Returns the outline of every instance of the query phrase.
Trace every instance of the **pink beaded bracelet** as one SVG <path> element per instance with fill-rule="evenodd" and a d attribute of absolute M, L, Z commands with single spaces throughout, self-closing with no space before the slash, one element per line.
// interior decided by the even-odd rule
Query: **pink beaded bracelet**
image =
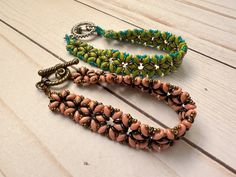
<path fill-rule="evenodd" d="M 93 131 L 108 137 L 112 140 L 128 145 L 134 148 L 156 151 L 162 150 L 172 146 L 174 142 L 184 136 L 186 132 L 191 126 L 196 115 L 196 105 L 187 92 L 183 91 L 180 87 L 165 83 L 155 79 L 136 77 L 132 77 L 130 74 L 125 76 L 113 74 L 103 71 L 96 71 L 82 67 L 78 68 L 76 72 L 71 72 L 67 67 L 76 64 L 80 61 L 76 59 L 75 60 L 61 64 L 59 64 L 53 67 L 39 71 L 39 75 L 42 76 L 41 81 L 36 84 L 37 88 L 45 92 L 45 93 L 50 99 L 49 107 L 51 111 L 57 112 L 69 117 L 77 123 Z M 128 114 L 123 113 L 122 111 L 109 105 L 109 106 L 82 96 L 71 93 L 67 90 L 56 92 L 49 89 L 51 86 L 60 84 L 67 80 L 71 80 L 79 86 L 86 86 L 99 83 L 117 84 L 134 87 L 144 92 L 147 92 L 168 105 L 175 110 L 178 115 L 180 122 L 176 127 L 164 129 L 156 128 L 142 123 Z M 55 80 L 49 79 L 49 76 L 55 72 L 56 78 Z"/>

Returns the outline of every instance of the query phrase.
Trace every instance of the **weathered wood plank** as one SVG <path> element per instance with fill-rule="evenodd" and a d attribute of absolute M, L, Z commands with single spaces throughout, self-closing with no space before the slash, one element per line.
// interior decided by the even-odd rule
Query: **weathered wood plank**
<path fill-rule="evenodd" d="M 46 176 L 65 177 L 69 177 L 71 176 L 58 161 L 56 161 L 54 157 L 47 149 L 42 142 L 39 141 L 37 137 L 33 134 L 18 116 L 14 114 L 14 110 L 12 110 L 0 99 L 1 124 L 0 125 L 0 139 L 1 143 L 0 150 L 0 165 L 2 172 L 0 175 L 7 177 L 14 176 L 22 176 L 35 177 Z"/>
<path fill-rule="evenodd" d="M 203 0 L 185 0 L 176 0 L 182 3 L 186 4 L 190 6 L 195 6 L 193 7 L 199 8 L 203 10 L 217 14 L 221 16 L 222 16 L 236 20 L 236 9 L 233 9 L 233 7 L 236 7 L 236 5 L 235 1 L 232 1 L 231 3 L 232 7 L 227 7 L 223 5 L 219 5 L 215 3 L 208 2 Z M 229 3 L 224 1 L 224 4 L 228 4 Z M 221 2 L 223 2 L 222 0 Z"/>
<path fill-rule="evenodd" d="M 186 136 L 194 143 L 232 167 L 236 166 L 235 161 L 236 157 L 235 148 L 235 142 L 233 141 L 235 132 L 235 119 L 236 111 L 234 108 L 236 103 L 234 102 L 236 89 L 234 80 L 235 74 L 235 70 L 211 60 L 193 52 L 189 51 L 182 66 L 177 73 L 162 79 L 178 85 L 189 91 L 198 104 L 198 115 L 196 123 L 191 132 Z M 130 28 L 130 26 L 104 14 L 88 8 L 85 6 L 72 1 L 65 1 L 61 0 L 56 3 L 49 4 L 45 1 L 34 3 L 26 2 L 18 3 L 17 7 L 8 0 L 8 11 L 6 18 L 9 22 L 39 43 L 55 53 L 59 56 L 64 58 L 73 59 L 65 51 L 64 43 L 62 38 L 64 34 L 70 30 L 71 26 L 79 21 L 89 20 L 101 25 L 105 28 L 120 29 Z M 174 125 L 173 120 L 170 118 L 176 115 L 164 107 L 164 105 L 158 103 L 150 97 L 139 93 L 134 93 L 130 88 L 123 91 L 113 88 L 115 91 L 135 105 L 139 106 L 153 117 L 168 125 Z M 115 45 L 105 42 L 101 39 L 90 41 L 96 46 L 103 48 L 119 48 L 119 45 Z M 143 48 L 139 49 L 127 45 L 123 46 L 122 50 L 127 50 L 133 53 L 141 52 L 146 52 Z M 44 13 L 40 19 L 37 14 L 38 8 L 45 9 L 51 9 Z M 15 10 L 20 8 L 24 15 L 18 15 L 18 18 L 14 18 L 19 10 Z M 80 12 L 78 16 L 72 16 L 70 12 L 76 12 L 78 9 Z M 229 142 L 233 146 L 228 146 Z M 223 110 L 218 112 L 214 110 Z M 47 20 L 39 20 L 47 18 Z M 63 12 L 61 9 L 63 6 Z"/>
<path fill-rule="evenodd" d="M 47 109 L 48 100 L 42 93 L 38 92 L 34 86 L 38 79 L 37 74 L 38 69 L 58 63 L 58 60 L 22 36 L 5 26 L 1 25 L 1 41 L 0 45 L 1 57 L 0 64 L 3 68 L 0 72 L 1 87 L 0 88 L 0 97 L 3 103 L 13 111 L 8 113 L 7 109 L 1 106 L 4 119 L 0 119 L 4 122 L 3 126 L 8 127 L 14 130 L 13 127 L 19 127 L 19 129 L 24 125 L 27 129 L 26 134 L 19 132 L 18 139 L 24 139 L 35 142 L 41 141 L 47 149 L 48 153 L 52 154 L 58 163 L 62 164 L 65 170 L 73 176 L 133 176 L 155 176 L 159 174 L 163 176 L 193 176 L 212 175 L 221 177 L 224 176 L 233 176 L 230 172 L 187 144 L 181 141 L 173 148 L 160 154 L 137 151 L 108 140 L 98 135 L 89 132 L 70 121 L 52 113 Z M 130 112 L 133 116 L 138 118 L 144 122 L 155 125 L 152 121 L 143 116 L 140 117 L 140 113 L 128 105 L 123 103 L 114 96 L 96 86 L 86 89 L 78 89 L 70 85 L 70 89 L 76 92 L 105 103 L 115 105 L 126 112 Z M 30 165 L 31 159 L 27 157 L 28 153 L 22 153 L 17 155 L 21 160 L 22 170 L 28 169 Z M 1 165 L 4 171 L 10 171 L 15 169 L 14 165 L 4 163 L 6 165 Z M 0 156 L 8 159 L 12 159 L 15 164 L 14 154 L 9 153 Z M 48 176 L 55 171 L 52 163 L 49 169 Z M 28 132 L 34 133 L 34 139 L 28 139 Z M 38 161 L 42 161 L 47 157 L 41 156 L 37 156 Z M 9 176 L 20 176 L 14 170 Z M 16 146 L 19 151 L 26 152 L 20 148 L 25 146 Z M 191 163 L 191 168 L 185 168 Z M 31 147 L 37 151 L 37 147 Z M 38 165 L 38 170 L 42 167 Z M 142 170 L 137 172 L 137 168 Z M 16 120 L 15 116 L 19 117 Z M 8 117 L 12 119 L 5 119 Z M 8 146 L 7 144 L 4 149 Z"/>
<path fill-rule="evenodd" d="M 236 5 L 234 0 L 227 0 L 223 1 L 219 0 L 200 0 L 206 3 L 211 4 L 216 6 L 225 8 L 229 10 L 230 10 L 230 9 L 235 11 L 236 10 L 236 6 L 234 5 Z"/>

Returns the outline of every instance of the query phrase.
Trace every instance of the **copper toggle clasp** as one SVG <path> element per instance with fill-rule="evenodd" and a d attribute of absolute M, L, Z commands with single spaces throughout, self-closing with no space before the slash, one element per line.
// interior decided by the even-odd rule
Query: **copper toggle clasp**
<path fill-rule="evenodd" d="M 67 80 L 70 76 L 71 74 L 69 68 L 68 70 L 68 66 L 73 66 L 71 65 L 78 64 L 79 62 L 79 60 L 75 58 L 71 61 L 66 62 L 64 63 L 58 64 L 52 67 L 44 69 L 38 71 L 38 73 L 41 77 L 41 81 L 40 81 L 36 83 L 36 87 L 41 90 L 44 90 L 45 87 L 53 86 L 58 85 L 62 83 Z M 53 74 L 55 74 L 55 78 L 53 79 L 48 78 Z"/>

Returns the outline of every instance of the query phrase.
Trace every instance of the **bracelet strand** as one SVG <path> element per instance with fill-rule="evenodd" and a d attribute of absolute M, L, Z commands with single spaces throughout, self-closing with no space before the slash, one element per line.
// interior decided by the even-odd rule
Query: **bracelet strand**
<path fill-rule="evenodd" d="M 97 35 L 102 36 L 109 39 L 119 40 L 142 45 L 149 47 L 156 48 L 161 51 L 168 53 L 164 55 L 133 55 L 128 53 L 113 49 L 98 49 L 87 43 L 74 35 L 66 35 L 65 37 L 67 44 L 66 48 L 69 53 L 88 63 L 93 66 L 100 68 L 105 71 L 122 75 L 128 75 L 144 77 L 163 76 L 168 74 L 174 71 L 181 65 L 183 58 L 187 52 L 187 44 L 180 36 L 176 36 L 168 32 L 162 32 L 158 30 L 147 30 L 139 29 L 119 31 L 117 32 L 113 30 L 105 30 L 98 26 L 95 26 L 95 31 Z"/>
<path fill-rule="evenodd" d="M 186 132 L 191 126 L 196 115 L 196 107 L 195 103 L 187 92 L 183 91 L 180 87 L 165 83 L 157 79 L 153 80 L 147 77 L 143 78 L 139 77 L 134 77 L 129 75 L 123 76 L 109 73 L 102 71 L 95 71 L 92 69 L 88 69 L 84 67 L 80 67 L 76 72 L 72 73 L 70 79 L 79 86 L 88 86 L 92 84 L 102 83 L 113 84 L 118 84 L 133 87 L 145 92 L 147 92 L 156 98 L 162 101 L 172 108 L 178 115 L 180 122 L 176 127 L 164 129 L 152 127 L 142 123 L 128 114 L 123 113 L 122 111 L 109 105 L 104 105 L 101 103 L 82 96 L 71 93 L 67 90 L 62 90 L 61 92 L 47 91 L 47 93 L 50 99 L 49 109 L 70 117 L 77 123 L 93 131 L 108 137 L 112 140 L 128 145 L 134 148 L 155 151 L 163 150 L 173 145 L 174 142 L 184 136 Z"/>

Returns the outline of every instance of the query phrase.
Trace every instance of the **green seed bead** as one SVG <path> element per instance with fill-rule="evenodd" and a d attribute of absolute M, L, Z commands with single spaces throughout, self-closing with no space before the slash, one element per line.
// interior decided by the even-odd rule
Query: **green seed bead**
<path fill-rule="evenodd" d="M 169 37 L 168 41 L 171 42 L 175 40 L 175 35 L 171 35 L 173 36 Z"/>
<path fill-rule="evenodd" d="M 124 67 L 117 67 L 116 72 L 116 74 L 120 74 L 122 72 L 123 68 Z"/>
<path fill-rule="evenodd" d="M 159 50 L 163 50 L 165 47 L 165 45 L 164 44 L 160 44 L 159 46 Z"/>
<path fill-rule="evenodd" d="M 78 51 L 85 51 L 84 47 L 78 47 Z"/>
<path fill-rule="evenodd" d="M 122 52 L 120 52 L 119 58 L 122 60 L 124 60 L 124 53 Z"/>
<path fill-rule="evenodd" d="M 102 52 L 102 50 L 100 49 L 97 50 L 97 55 L 100 56 Z"/>
<path fill-rule="evenodd" d="M 89 46 L 84 47 L 85 50 L 89 52 L 93 52 L 94 49 L 96 52 L 96 48 L 92 48 L 94 47 L 87 45 Z"/>
<path fill-rule="evenodd" d="M 159 63 L 157 61 L 157 59 L 154 55 L 153 57 L 152 55 L 151 60 L 154 64 L 155 64 Z"/>
<path fill-rule="evenodd" d="M 132 76 L 135 77 L 139 75 L 139 70 L 135 70 L 132 72 Z"/>
<path fill-rule="evenodd" d="M 151 77 L 153 77 L 155 74 L 155 70 L 148 72 L 148 76 Z"/>
<path fill-rule="evenodd" d="M 148 64 L 143 67 L 147 70 L 153 70 L 155 68 L 151 65 Z"/>
<path fill-rule="evenodd" d="M 163 72 L 165 74 L 163 75 L 168 75 L 170 73 L 170 69 L 169 68 L 167 69 Z"/>
<path fill-rule="evenodd" d="M 77 40 L 74 45 L 79 47 L 80 46 L 82 42 L 79 40 Z"/>
<path fill-rule="evenodd" d="M 72 54 L 75 56 L 77 54 L 78 48 L 75 47 L 73 50 Z"/>
<path fill-rule="evenodd" d="M 165 41 L 167 38 L 166 32 L 162 32 L 162 37 Z"/>
<path fill-rule="evenodd" d="M 152 33 L 149 31 L 147 31 L 147 35 L 150 39 L 152 37 Z"/>
<path fill-rule="evenodd" d="M 176 67 L 177 66 L 180 66 L 182 62 L 182 60 L 178 61 L 174 63 Z"/>
<path fill-rule="evenodd" d="M 178 48 L 180 49 L 185 45 L 187 44 L 185 42 L 181 42 L 180 44 L 179 42 Z"/>
<path fill-rule="evenodd" d="M 84 59 L 87 60 L 89 56 L 87 53 L 85 54 L 84 55 Z"/>
<path fill-rule="evenodd" d="M 87 60 L 88 63 L 94 63 L 96 59 L 95 57 L 89 57 Z"/>
<path fill-rule="evenodd" d="M 94 52 L 90 52 L 89 55 L 91 57 L 97 57 L 97 54 Z"/>
<path fill-rule="evenodd" d="M 114 53 L 113 53 L 112 57 L 114 58 L 118 58 L 116 57 L 121 53 L 118 51 Z"/>
<path fill-rule="evenodd" d="M 170 46 L 167 46 L 165 47 L 166 51 L 170 52 L 172 50 Z"/>
<path fill-rule="evenodd" d="M 162 64 L 160 67 L 165 69 L 169 67 L 169 65 L 167 64 Z"/>
<path fill-rule="evenodd" d="M 112 74 L 113 73 L 115 69 L 113 64 L 111 62 L 109 66 L 109 70 Z"/>
<path fill-rule="evenodd" d="M 88 50 L 86 50 L 92 53 L 93 51 L 93 53 L 97 53 L 98 49 L 94 48 L 90 46 L 87 46 Z"/>
<path fill-rule="evenodd" d="M 113 64 L 118 65 L 120 65 L 120 61 L 118 60 L 113 60 Z"/>
<path fill-rule="evenodd" d="M 83 42 L 83 43 L 80 44 L 81 48 L 82 46 L 83 48 L 88 46 L 88 44 Z"/>
<path fill-rule="evenodd" d="M 99 58 L 97 58 L 96 63 L 99 68 L 101 65 L 101 59 Z"/>
<path fill-rule="evenodd" d="M 140 65 L 132 64 L 131 63 L 127 65 L 127 68 L 131 69 L 130 70 L 130 71 L 138 69 L 138 66 Z"/>
<path fill-rule="evenodd" d="M 160 61 L 159 63 L 162 64 L 166 62 L 166 56 L 168 55 L 163 56 L 163 57 Z"/>
<path fill-rule="evenodd" d="M 69 43 L 70 44 L 72 45 L 75 44 L 75 41 L 71 39 Z"/>
<path fill-rule="evenodd" d="M 174 65 L 169 68 L 173 71 L 176 71 L 177 69 Z"/>
<path fill-rule="evenodd" d="M 156 72 L 159 76 L 162 76 L 163 74 L 161 70 L 159 69 L 157 69 Z"/>
<path fill-rule="evenodd" d="M 155 38 L 159 38 L 161 34 L 159 31 L 155 33 L 154 32 L 154 36 Z"/>
<path fill-rule="evenodd" d="M 111 50 L 107 50 L 106 55 L 108 58 L 112 57 L 112 51 Z"/>
<path fill-rule="evenodd" d="M 100 56 L 99 59 L 100 57 L 101 61 L 109 61 L 109 59 L 105 56 Z"/>
<path fill-rule="evenodd" d="M 179 45 L 179 38 L 177 36 L 175 39 L 175 44 L 178 45 Z"/>
<path fill-rule="evenodd" d="M 74 49 L 74 46 L 72 45 L 67 45 L 66 48 L 69 49 Z"/>
<path fill-rule="evenodd" d="M 101 65 L 101 69 L 106 70 L 108 70 L 109 63 L 107 62 L 103 62 Z"/>
<path fill-rule="evenodd" d="M 126 57 L 125 62 L 128 63 L 129 63 L 132 58 L 132 55 L 130 55 Z"/>
<path fill-rule="evenodd" d="M 146 36 L 146 33 L 144 32 L 140 34 L 140 37 L 143 38 Z"/>
<path fill-rule="evenodd" d="M 149 63 L 149 56 L 145 56 L 147 57 L 143 58 L 142 62 L 145 64 Z"/>
<path fill-rule="evenodd" d="M 83 56 L 85 53 L 84 51 L 81 51 L 77 52 L 77 57 Z"/>
<path fill-rule="evenodd" d="M 178 54 L 175 61 L 180 61 L 182 58 L 182 53 L 178 52 L 180 53 Z"/>
<path fill-rule="evenodd" d="M 141 76 L 144 77 L 148 76 L 147 75 L 146 71 L 144 70 L 141 71 Z"/>
<path fill-rule="evenodd" d="M 172 57 L 169 55 L 166 55 L 165 57 L 167 62 L 168 61 L 170 64 L 172 61 Z"/>
<path fill-rule="evenodd" d="M 136 56 L 134 56 L 133 61 L 134 63 L 139 64 L 140 64 L 140 59 Z"/>
<path fill-rule="evenodd" d="M 108 50 L 103 50 L 102 53 L 102 55 L 106 56 L 105 55 L 107 54 Z"/>
<path fill-rule="evenodd" d="M 127 76 L 128 74 L 129 76 L 130 72 L 128 68 L 126 68 L 125 67 L 124 72 Z"/>
<path fill-rule="evenodd" d="M 129 29 L 127 33 L 127 37 L 130 37 L 132 35 L 132 31 Z"/>

